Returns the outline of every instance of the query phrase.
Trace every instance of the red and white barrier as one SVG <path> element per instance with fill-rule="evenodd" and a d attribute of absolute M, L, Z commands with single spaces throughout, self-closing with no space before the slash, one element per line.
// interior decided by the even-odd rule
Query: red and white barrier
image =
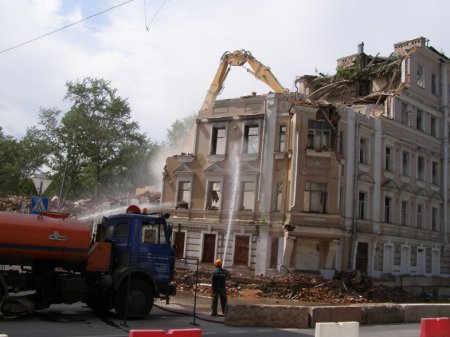
<path fill-rule="evenodd" d="M 130 330 L 129 335 L 129 337 L 201 337 L 202 335 L 202 330 L 200 329 L 180 329 L 178 330 L 169 330 L 167 333 L 163 330 Z"/>
<path fill-rule="evenodd" d="M 425 318 L 421 319 L 421 328 L 420 337 L 450 337 L 450 318 L 444 317 L 442 318 Z"/>
<path fill-rule="evenodd" d="M 315 337 L 359 337 L 359 322 L 328 322 L 324 323 L 316 323 L 315 330 Z"/>

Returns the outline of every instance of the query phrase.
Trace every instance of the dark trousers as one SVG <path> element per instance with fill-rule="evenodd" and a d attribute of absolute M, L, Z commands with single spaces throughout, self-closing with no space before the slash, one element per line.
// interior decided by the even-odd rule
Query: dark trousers
<path fill-rule="evenodd" d="M 225 314 L 226 310 L 227 298 L 226 289 L 215 289 L 217 290 L 213 290 L 213 295 L 211 308 L 211 312 L 213 315 L 217 315 L 218 300 L 220 296 L 220 298 L 222 313 Z"/>

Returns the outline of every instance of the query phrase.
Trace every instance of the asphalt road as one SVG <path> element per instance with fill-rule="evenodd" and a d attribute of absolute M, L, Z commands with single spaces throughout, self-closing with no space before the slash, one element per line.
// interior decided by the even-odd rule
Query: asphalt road
<path fill-rule="evenodd" d="M 81 304 L 74 305 L 55 305 L 48 309 L 43 311 L 14 318 L 6 318 L 0 317 L 0 335 L 5 334 L 11 337 L 111 337 L 127 337 L 131 329 L 157 330 L 186 329 L 198 328 L 202 330 L 202 336 L 257 337 L 270 337 L 274 336 L 287 337 L 293 337 L 314 336 L 314 329 L 281 329 L 257 327 L 235 327 L 225 326 L 219 318 L 217 322 L 211 321 L 208 316 L 201 315 L 194 320 L 192 316 L 183 315 L 169 312 L 156 308 L 152 312 L 147 318 L 140 320 L 128 320 L 126 327 L 123 320 L 112 313 L 105 317 L 100 317 Z M 420 337 L 420 324 L 404 324 L 394 325 L 365 326 L 360 327 L 360 337 Z"/>

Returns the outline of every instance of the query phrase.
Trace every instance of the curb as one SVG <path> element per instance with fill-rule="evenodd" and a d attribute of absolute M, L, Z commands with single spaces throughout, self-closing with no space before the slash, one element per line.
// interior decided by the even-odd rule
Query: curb
<path fill-rule="evenodd" d="M 235 304 L 228 305 L 227 314 L 225 318 L 225 324 L 232 326 L 254 326 L 284 328 L 314 328 L 316 323 L 329 322 L 358 322 L 361 324 L 385 324 L 409 322 L 420 322 L 422 318 L 450 317 L 450 304 L 419 304 L 421 303 L 409 304 L 381 303 L 379 304 L 349 305 L 347 306 L 301 306 L 279 305 Z"/>

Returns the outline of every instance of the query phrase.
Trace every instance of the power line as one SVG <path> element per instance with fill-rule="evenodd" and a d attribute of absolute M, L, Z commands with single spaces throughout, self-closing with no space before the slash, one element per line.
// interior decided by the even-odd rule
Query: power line
<path fill-rule="evenodd" d="M 164 7 L 168 0 L 164 0 L 164 1 L 160 7 L 158 9 L 151 19 L 148 25 L 147 22 L 147 15 L 146 4 L 146 0 L 144 0 L 145 14 L 145 18 L 146 30 L 149 31 L 149 29 L 157 15 L 158 15 L 162 8 Z"/>
<path fill-rule="evenodd" d="M 124 2 L 97 13 L 94 14 L 84 18 L 80 20 L 67 25 L 50 32 L 22 43 L 0 51 L 0 54 L 20 47 L 22 46 L 38 40 L 65 29 L 75 25 L 93 17 L 97 16 L 129 3 L 135 0 L 129 0 Z"/>

